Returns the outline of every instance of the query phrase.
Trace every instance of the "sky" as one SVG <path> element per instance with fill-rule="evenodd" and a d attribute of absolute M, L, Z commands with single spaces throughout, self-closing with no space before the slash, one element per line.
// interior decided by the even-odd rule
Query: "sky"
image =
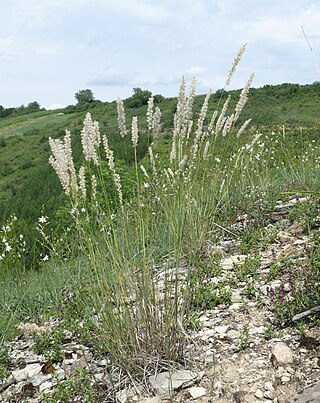
<path fill-rule="evenodd" d="M 315 59 L 320 61 L 320 0 L 61 0 L 0 0 L 0 105 L 6 107 L 24 105 L 36 100 L 42 107 L 51 108 L 77 103 L 73 95 L 79 90 L 88 88 L 93 91 L 95 98 L 104 101 L 130 97 L 135 86 L 166 96 L 176 96 L 182 75 L 189 80 L 194 76 L 197 80 L 197 94 L 223 88 L 234 57 L 242 44 L 247 43 L 246 51 L 230 85 L 230 89 L 243 88 L 251 72 L 255 72 L 254 87 L 287 82 L 305 84 L 320 80 Z M 301 29 L 302 24 L 313 51 L 311 51 Z"/>

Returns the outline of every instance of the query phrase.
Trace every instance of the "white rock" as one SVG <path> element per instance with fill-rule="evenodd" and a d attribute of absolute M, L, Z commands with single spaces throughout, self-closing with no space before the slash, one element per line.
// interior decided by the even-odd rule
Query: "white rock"
<path fill-rule="evenodd" d="M 232 270 L 236 264 L 243 264 L 247 256 L 245 255 L 233 255 L 235 256 L 231 256 L 222 260 L 220 264 L 221 264 L 222 269 L 227 270 Z"/>
<path fill-rule="evenodd" d="M 198 398 L 206 395 L 207 393 L 206 389 L 202 387 L 193 387 L 189 389 L 189 392 L 191 396 L 193 399 L 197 399 Z"/>
<path fill-rule="evenodd" d="M 278 238 L 281 243 L 284 244 L 292 243 L 295 239 L 288 233 L 284 231 L 280 231 L 278 234 Z"/>
<path fill-rule="evenodd" d="M 273 359 L 277 362 L 278 365 L 284 366 L 292 363 L 293 361 L 293 353 L 289 346 L 286 343 L 282 342 L 277 342 L 272 348 L 272 355 Z"/>
<path fill-rule="evenodd" d="M 139 403 L 161 403 L 162 399 L 160 397 L 156 396 L 155 397 L 149 398 L 144 398 L 143 400 L 139 400 Z"/>
<path fill-rule="evenodd" d="M 13 371 L 12 374 L 18 383 L 19 382 L 23 380 L 25 380 L 32 377 L 37 374 L 40 373 L 42 366 L 38 363 L 34 363 L 36 364 L 30 364 L 25 367 L 25 368 L 18 370 Z"/>
<path fill-rule="evenodd" d="M 249 328 L 249 333 L 250 335 L 259 334 L 264 334 L 266 329 L 265 328 L 264 326 L 261 326 L 257 327 L 253 327 Z"/>
<path fill-rule="evenodd" d="M 39 391 L 42 392 L 49 389 L 53 387 L 53 383 L 51 381 L 47 381 L 43 383 L 42 383 L 39 388 Z"/>
<path fill-rule="evenodd" d="M 216 326 L 215 328 L 215 332 L 219 334 L 221 336 L 225 336 L 228 331 L 229 329 L 230 331 L 230 326 L 228 325 L 222 325 L 220 326 Z"/>
<path fill-rule="evenodd" d="M 255 393 L 255 397 L 256 397 L 260 399 L 264 398 L 263 397 L 263 393 L 261 389 L 257 389 Z"/>
<path fill-rule="evenodd" d="M 226 333 L 226 335 L 227 337 L 233 340 L 236 339 L 238 339 L 240 335 L 240 332 L 236 330 L 232 329 L 230 330 Z"/>
<path fill-rule="evenodd" d="M 52 378 L 52 375 L 50 374 L 44 375 L 46 374 L 40 373 L 39 373 L 35 375 L 30 379 L 30 381 L 32 384 L 32 385 L 36 387 Z"/>
<path fill-rule="evenodd" d="M 239 303 L 233 303 L 233 304 L 229 306 L 229 310 L 232 311 L 236 311 L 240 310 L 241 306 L 241 304 Z"/>
<path fill-rule="evenodd" d="M 184 385 L 187 386 L 191 381 L 191 383 L 197 379 L 198 379 L 198 374 L 194 372 L 187 370 L 178 370 L 171 373 L 167 372 L 160 373 L 155 377 L 153 376 L 149 377 L 149 382 L 152 387 L 160 396 L 167 397 L 171 395 L 173 391 L 179 388 Z"/>
<path fill-rule="evenodd" d="M 270 283 L 264 285 L 260 287 L 260 291 L 265 295 L 269 294 L 268 293 L 268 290 L 273 289 L 271 290 L 275 290 L 278 289 L 281 285 L 282 284 L 280 280 L 277 280 Z"/>
<path fill-rule="evenodd" d="M 266 391 L 271 391 L 273 392 L 274 390 L 273 383 L 271 382 L 265 382 L 265 385 L 264 386 Z"/>

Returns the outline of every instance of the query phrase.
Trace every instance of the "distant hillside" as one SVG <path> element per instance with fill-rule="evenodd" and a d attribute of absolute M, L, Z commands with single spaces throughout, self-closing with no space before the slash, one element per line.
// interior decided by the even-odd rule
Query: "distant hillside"
<path fill-rule="evenodd" d="M 76 161 L 80 162 L 80 133 L 85 113 L 90 110 L 94 119 L 99 121 L 102 134 L 108 134 L 110 145 L 114 150 L 116 158 L 123 161 L 123 166 L 129 169 L 132 163 L 132 153 L 128 152 L 131 146 L 130 138 L 126 139 L 125 143 L 121 142 L 118 134 L 116 102 L 104 103 L 99 101 L 92 104 L 72 106 L 56 111 L 43 111 L 0 118 L 0 222 L 12 211 L 29 222 L 37 218 L 42 207 L 49 213 L 54 213 L 63 199 L 59 182 L 48 161 L 50 153 L 48 142 L 49 136 L 56 138 L 63 136 L 65 129 L 71 130 L 75 153 L 74 157 Z M 254 88 L 250 90 L 249 100 L 241 116 L 239 124 L 249 118 L 253 118 L 251 125 L 257 128 L 262 126 L 293 125 L 299 125 L 319 130 L 320 125 L 320 82 L 309 85 L 283 84 L 274 86 L 268 85 L 261 88 Z M 163 98 L 159 96 L 157 105 L 162 113 L 163 131 L 167 131 L 173 126 L 172 117 L 176 107 L 176 98 Z M 140 130 L 146 127 L 146 106 L 131 107 L 127 101 L 126 112 L 127 128 L 131 127 L 131 120 L 133 116 L 138 116 Z M 237 101 L 240 91 L 224 92 L 220 90 L 213 94 L 209 106 L 210 112 L 221 107 L 228 94 L 232 95 L 231 108 Z M 195 100 L 195 114 L 199 112 L 204 96 L 200 95 Z M 147 144 L 145 140 L 139 146 L 139 159 L 147 152 Z"/>

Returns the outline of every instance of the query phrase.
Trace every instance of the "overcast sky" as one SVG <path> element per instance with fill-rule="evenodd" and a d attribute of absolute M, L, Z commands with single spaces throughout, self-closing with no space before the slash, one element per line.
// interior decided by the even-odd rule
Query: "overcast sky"
<path fill-rule="evenodd" d="M 198 80 L 198 94 L 223 87 L 234 56 L 241 45 L 247 41 L 247 49 L 230 87 L 242 88 L 251 71 L 255 73 L 254 87 L 285 82 L 310 83 L 320 79 L 314 60 L 314 54 L 320 60 L 320 0 L 61 0 L 0 0 L 0 105 L 7 107 L 37 101 L 43 106 L 75 104 L 74 94 L 79 90 L 90 88 L 97 99 L 105 101 L 114 99 L 119 96 L 125 98 L 131 95 L 133 87 L 139 87 L 168 96 L 176 96 L 182 74 L 189 78 L 195 76 Z M 303 36 L 301 28 L 302 23 L 313 50 L 313 55 Z"/>

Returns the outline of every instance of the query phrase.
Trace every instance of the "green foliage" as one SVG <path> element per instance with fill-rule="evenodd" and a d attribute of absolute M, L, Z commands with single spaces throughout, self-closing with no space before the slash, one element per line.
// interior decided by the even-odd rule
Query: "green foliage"
<path fill-rule="evenodd" d="M 32 101 L 34 102 L 30 102 L 27 106 L 21 105 L 20 107 L 4 108 L 4 107 L 0 105 L 0 119 L 5 118 L 9 116 L 30 114 L 41 110 L 40 104 L 36 101 Z"/>
<path fill-rule="evenodd" d="M 251 256 L 247 256 L 245 260 L 242 264 L 239 264 L 235 265 L 235 270 L 237 278 L 241 281 L 245 281 L 249 278 L 253 279 L 254 278 L 255 278 L 260 268 L 260 265 L 261 259 L 258 253 L 255 253 L 257 254 Z"/>
<path fill-rule="evenodd" d="M 282 324 L 288 323 L 294 315 L 302 312 L 315 306 L 319 305 L 320 299 L 320 289 L 319 285 L 320 281 L 320 238 L 318 234 L 316 234 L 313 241 L 313 246 L 310 252 L 308 261 L 306 265 L 302 267 L 295 262 L 289 262 L 282 268 L 289 277 L 290 293 L 290 298 L 288 298 L 286 292 L 285 294 L 283 284 L 275 291 L 270 290 L 269 295 L 279 322 Z"/>
<path fill-rule="evenodd" d="M 8 352 L 6 348 L 1 347 L 1 344 L 0 347 L 0 381 L 8 376 L 9 376 L 10 373 L 7 367 L 8 361 Z"/>
<path fill-rule="evenodd" d="M 64 381 L 58 381 L 55 391 L 53 396 L 48 397 L 44 397 L 44 402 L 57 403 L 65 403 L 75 401 L 83 402 L 92 403 L 96 402 L 96 394 L 94 390 L 87 371 L 82 369 L 77 371 L 76 375 L 72 378 L 68 380 Z"/>
<path fill-rule="evenodd" d="M 133 88 L 133 95 L 125 100 L 125 105 L 130 108 L 137 108 L 147 104 L 149 99 L 152 95 L 151 91 L 145 90 L 140 89 L 142 88 Z M 159 101 L 159 97 L 158 95 L 158 99 Z"/>
<path fill-rule="evenodd" d="M 249 325 L 247 324 L 243 324 L 240 334 L 239 338 L 236 342 L 235 345 L 236 351 L 240 351 L 246 349 L 249 345 L 251 338 L 249 332 Z"/>
<path fill-rule="evenodd" d="M 231 290 L 228 282 L 219 280 L 221 270 L 219 265 L 220 261 L 220 256 L 216 256 L 209 262 L 203 262 L 199 259 L 194 268 L 190 270 L 190 278 L 188 287 L 190 287 L 188 294 L 189 304 L 193 307 L 199 309 L 211 309 L 220 304 L 230 305 L 231 301 Z"/>
<path fill-rule="evenodd" d="M 282 191 L 318 190 L 319 167 L 316 142 L 318 127 L 284 130 L 278 126 L 263 128 L 261 138 L 254 142 L 249 131 L 236 139 L 237 126 L 226 137 L 206 135 L 193 156 L 196 125 L 204 96 L 195 98 L 193 131 L 182 152 L 188 157 L 185 167 L 178 161 L 169 162 L 172 140 L 173 115 L 177 108 L 177 99 L 161 99 L 160 106 L 163 118 L 163 127 L 167 134 L 155 139 L 148 138 L 146 127 L 146 102 L 151 93 L 137 88 L 127 101 L 126 122 L 128 128 L 133 116 L 139 117 L 139 146 L 133 149 L 130 135 L 123 139 L 118 134 L 116 104 L 91 102 L 69 107 L 59 114 L 35 115 L 29 120 L 17 117 L 0 120 L 0 138 L 4 140 L 4 151 L 0 155 L 0 192 L 2 223 L 10 216 L 10 208 L 19 212 L 18 223 L 28 231 L 41 216 L 50 217 L 48 241 L 43 245 L 33 233 L 34 246 L 28 256 L 32 263 L 28 273 L 12 262 L 1 272 L 0 307 L 3 314 L 0 318 L 1 342 L 15 334 L 15 324 L 28 317 L 41 322 L 51 315 L 59 315 L 64 324 L 54 334 L 37 340 L 37 347 L 51 359 L 60 360 L 60 336 L 67 327 L 75 334 L 79 324 L 77 317 L 84 317 L 85 331 L 79 331 L 78 337 L 108 354 L 113 363 L 134 374 L 146 371 L 153 362 L 180 361 L 185 339 L 180 326 L 198 327 L 199 323 L 193 313 L 195 309 L 204 309 L 231 302 L 231 283 L 221 279 L 221 271 L 218 258 L 209 259 L 204 252 L 211 241 L 224 231 L 240 237 L 242 250 L 251 253 L 275 240 L 275 233 L 261 230 L 265 217 Z M 48 137 L 61 138 L 66 127 L 71 130 L 73 160 L 78 173 L 80 165 L 85 164 L 87 200 L 76 196 L 65 199 L 59 182 L 47 161 L 50 151 L 47 142 Z M 285 120 L 293 121 L 297 98 L 302 98 L 303 88 L 286 85 L 277 89 L 269 87 L 252 91 L 257 104 L 250 106 L 255 125 L 265 121 L 277 125 Z M 124 204 L 120 204 L 113 171 L 109 169 L 102 146 L 97 150 L 100 163 L 98 167 L 85 162 L 82 154 L 80 134 L 86 108 L 100 123 L 101 133 L 107 133 L 109 144 L 114 153 L 116 171 L 121 176 Z M 315 285 L 318 281 L 318 251 L 311 256 L 311 268 L 305 279 L 299 271 L 295 274 L 295 310 L 303 306 L 309 306 L 319 299 Z M 244 292 L 250 297 L 255 296 L 254 281 L 260 266 L 260 259 L 253 253 L 242 266 L 235 267 L 236 279 L 247 282 Z M 78 385 L 62 383 L 56 400 L 71 401 Z M 212 97 L 204 124 L 208 124 L 211 114 L 228 93 L 222 92 Z M 248 214 L 249 226 L 243 229 L 231 225 L 237 217 Z M 245 348 L 249 342 L 248 326 L 243 327 L 238 348 Z M 288 315 L 280 293 L 274 296 L 276 309 Z M 315 112 L 304 110 L 303 122 L 316 124 Z M 156 174 L 146 152 L 152 142 Z M 93 173 L 98 182 L 96 200 L 91 185 Z M 204 158 L 204 149 L 207 139 L 211 145 L 208 155 Z M 182 286 L 179 281 L 186 263 L 187 273 Z M 234 106 L 240 91 L 231 91 Z M 314 105 L 319 97 L 310 87 Z M 46 252 L 50 252 L 49 264 L 42 260 Z M 274 267 L 270 272 L 270 278 L 276 277 L 278 273 Z M 75 296 L 68 300 L 63 289 Z M 141 163 L 146 168 L 147 176 L 141 172 Z M 34 260 L 34 249 L 41 251 Z M 290 270 L 288 265 L 280 270 Z"/>
<path fill-rule="evenodd" d="M 88 89 L 82 89 L 84 90 L 79 90 L 76 94 L 75 92 L 75 97 L 79 105 L 80 104 L 85 104 L 92 103 L 94 100 L 94 96 L 92 90 Z"/>
<path fill-rule="evenodd" d="M 63 358 L 61 349 L 62 341 L 64 337 L 63 333 L 58 331 L 53 331 L 53 332 L 41 334 L 34 335 L 34 345 L 33 350 L 38 354 L 43 354 L 46 360 L 55 363 L 61 362 Z"/>

